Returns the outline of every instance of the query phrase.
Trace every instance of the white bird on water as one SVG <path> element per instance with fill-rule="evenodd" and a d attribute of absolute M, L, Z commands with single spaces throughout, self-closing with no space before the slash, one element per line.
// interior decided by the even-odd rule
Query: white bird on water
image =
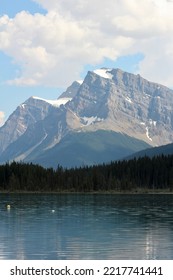
<path fill-rule="evenodd" d="M 11 208 L 10 204 L 7 204 L 7 210 L 10 210 Z"/>

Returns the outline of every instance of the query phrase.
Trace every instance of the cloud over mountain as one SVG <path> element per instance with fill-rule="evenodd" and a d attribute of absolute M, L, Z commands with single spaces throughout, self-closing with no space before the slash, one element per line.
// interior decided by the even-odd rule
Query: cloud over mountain
<path fill-rule="evenodd" d="M 18 13 L 14 18 L 10 18 L 6 15 L 0 17 L 0 49 L 12 58 L 14 63 L 20 66 L 20 72 L 8 83 L 20 85 L 34 85 L 41 84 L 53 86 L 66 86 L 72 81 L 79 78 L 85 64 L 93 64 L 102 63 L 106 58 L 115 61 L 119 56 L 141 53 L 145 56 L 138 66 L 138 72 L 145 77 L 157 82 L 163 83 L 169 86 L 173 86 L 172 80 L 173 48 L 173 37 L 169 35 L 173 33 L 172 18 L 173 2 L 165 0 L 147 0 L 143 1 L 133 0 L 109 0 L 105 1 L 93 0 L 35 0 L 35 2 L 42 6 L 47 12 L 44 14 L 37 13 L 33 15 L 25 11 Z"/>

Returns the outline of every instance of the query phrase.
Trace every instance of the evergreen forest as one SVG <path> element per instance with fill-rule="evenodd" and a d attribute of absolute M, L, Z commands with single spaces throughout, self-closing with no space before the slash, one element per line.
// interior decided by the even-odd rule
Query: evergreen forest
<path fill-rule="evenodd" d="M 102 164 L 95 166 L 85 166 L 78 168 L 65 169 L 60 166 L 57 167 L 57 169 L 49 168 L 46 169 L 38 165 L 30 163 L 17 162 L 7 163 L 3 165 L 0 165 L 0 191 L 3 192 L 85 192 L 122 192 L 126 191 L 130 192 L 134 191 L 139 192 L 144 190 L 148 191 L 166 190 L 173 191 L 173 155 L 162 155 L 151 158 L 145 157 L 113 162 L 106 164 Z"/>

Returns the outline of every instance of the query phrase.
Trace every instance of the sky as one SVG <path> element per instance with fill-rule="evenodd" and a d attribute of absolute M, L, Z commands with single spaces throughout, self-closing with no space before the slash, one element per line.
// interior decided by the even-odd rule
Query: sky
<path fill-rule="evenodd" d="M 105 1 L 95 0 L 0 0 L 0 127 L 4 123 L 17 106 L 33 95 L 49 99 L 55 99 L 75 80 L 80 80 L 84 78 L 88 70 L 93 70 L 102 67 L 117 68 L 140 75 L 151 81 L 160 83 L 172 88 L 173 84 L 173 26 L 172 22 L 173 8 L 173 0 L 109 0 Z"/>

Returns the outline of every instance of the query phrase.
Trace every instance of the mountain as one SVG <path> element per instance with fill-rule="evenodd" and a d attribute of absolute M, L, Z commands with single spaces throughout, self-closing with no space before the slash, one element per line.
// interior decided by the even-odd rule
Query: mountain
<path fill-rule="evenodd" d="M 23 118 L 20 113 L 18 117 L 18 107 L 13 114 L 17 120 L 18 126 L 23 126 L 23 133 L 21 133 L 12 141 L 8 145 L 1 153 L 0 160 L 2 162 L 13 160 L 19 161 L 23 160 L 33 151 L 38 147 L 41 149 L 51 148 L 51 144 L 53 146 L 66 134 L 66 130 L 68 130 L 66 123 L 66 113 L 65 109 L 64 104 L 71 100 L 71 98 L 60 98 L 56 100 L 49 100 L 39 99 L 35 97 L 32 97 L 27 100 L 27 102 L 29 109 L 27 111 L 24 119 L 28 119 L 28 115 L 33 122 L 23 124 Z M 35 102 L 44 106 L 48 109 L 42 118 L 35 119 L 35 107 L 33 108 L 32 104 L 35 104 Z M 6 129 L 6 123 L 0 132 L 3 134 Z M 9 123 L 13 123 L 11 117 L 9 119 Z M 24 104 L 19 106 L 23 108 Z"/>
<path fill-rule="evenodd" d="M 125 158 L 128 159 L 132 159 L 136 157 L 137 158 L 147 156 L 151 158 L 155 156 L 164 155 L 173 155 L 173 143 L 171 143 L 169 144 L 157 147 L 149 148 L 146 149 L 135 153 Z"/>
<path fill-rule="evenodd" d="M 173 142 L 173 90 L 159 84 L 148 81 L 140 76 L 125 72 L 119 69 L 111 69 L 104 68 L 93 71 L 89 71 L 83 81 L 77 82 L 73 82 L 61 96 L 56 100 L 48 100 L 35 97 L 30 98 L 16 109 L 4 125 L 0 130 L 0 163 L 13 160 L 31 161 L 46 166 L 51 166 L 55 167 L 59 164 L 66 166 L 77 166 L 85 164 L 95 164 L 123 158 L 123 157 L 151 146 L 158 146 L 167 144 Z"/>

